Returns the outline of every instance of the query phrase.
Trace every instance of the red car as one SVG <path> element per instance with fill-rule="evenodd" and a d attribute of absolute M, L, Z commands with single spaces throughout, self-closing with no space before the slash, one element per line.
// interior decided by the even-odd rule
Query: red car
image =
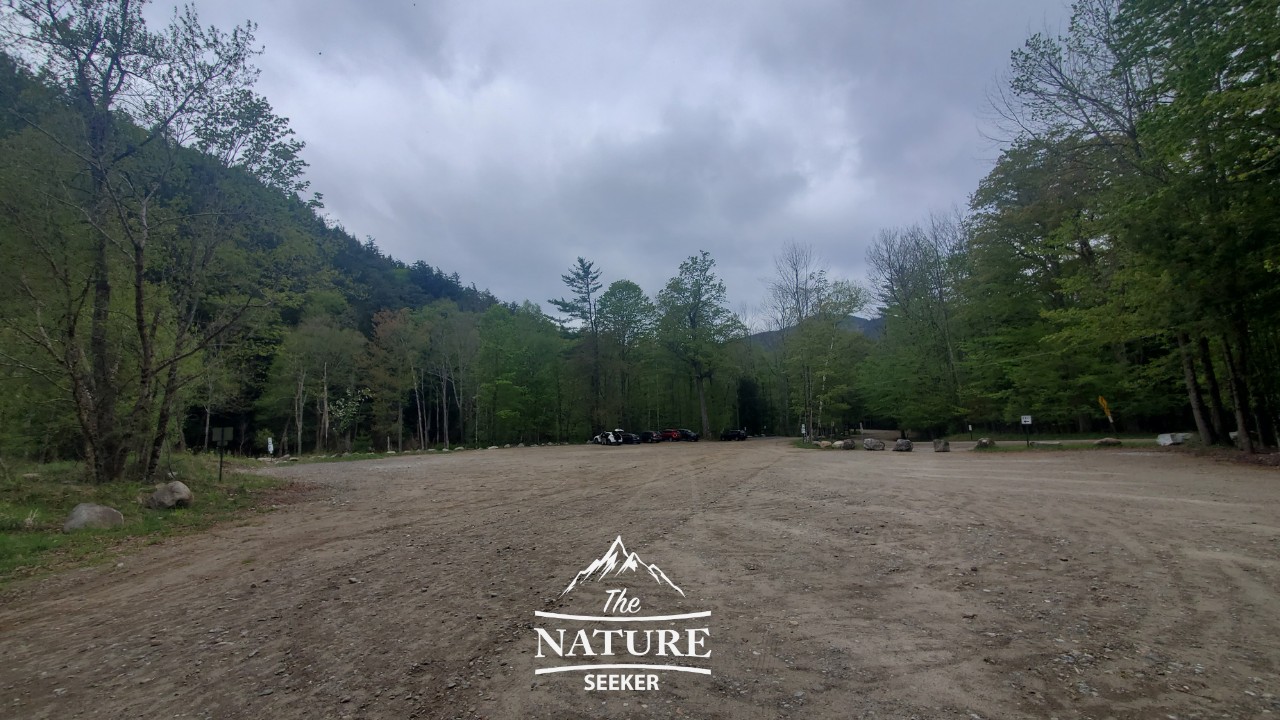
<path fill-rule="evenodd" d="M 677 441 L 682 439 L 681 432 L 677 429 L 665 429 L 660 432 L 660 434 L 663 440 Z"/>

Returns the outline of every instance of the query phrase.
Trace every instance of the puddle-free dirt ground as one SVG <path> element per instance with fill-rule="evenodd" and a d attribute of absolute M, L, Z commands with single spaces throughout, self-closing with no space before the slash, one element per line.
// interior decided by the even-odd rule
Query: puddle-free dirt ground
<path fill-rule="evenodd" d="M 356 463 L 296 465 L 271 471 L 318 486 L 305 500 L 241 524 L 139 550 L 113 564 L 20 583 L 0 599 L 0 717 L 15 718 L 589 718 L 1256 718 L 1280 716 L 1280 472 L 1148 450 L 1015 453 L 818 451 L 794 449 L 786 441 L 754 439 L 744 443 L 545 447 L 406 456 Z M 534 610 L 566 612 L 601 583 L 558 597 L 571 580 L 619 536 L 647 563 L 657 564 L 685 596 L 630 578 L 631 593 L 645 595 L 645 612 L 710 611 L 709 675 L 667 671 L 651 691 L 585 691 L 583 673 L 541 674 Z"/>

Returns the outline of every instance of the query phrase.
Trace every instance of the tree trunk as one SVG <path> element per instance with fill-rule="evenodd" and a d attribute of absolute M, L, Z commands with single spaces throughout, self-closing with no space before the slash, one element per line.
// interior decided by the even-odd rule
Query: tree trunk
<path fill-rule="evenodd" d="M 430 404 L 424 403 L 424 408 L 423 412 L 424 416 L 424 426 L 423 433 L 424 441 L 423 450 L 431 443 L 431 434 L 433 422 L 435 415 L 434 403 Z"/>
<path fill-rule="evenodd" d="M 1271 405 L 1266 394 L 1262 392 L 1256 392 L 1254 399 L 1253 406 L 1256 412 L 1255 421 L 1259 429 L 1260 443 L 1264 446 L 1269 444 L 1280 447 L 1280 439 L 1277 439 L 1275 423 Z"/>
<path fill-rule="evenodd" d="M 1207 336 L 1201 335 L 1198 340 L 1198 347 L 1201 366 L 1204 374 L 1209 400 L 1211 424 L 1218 444 L 1230 444 L 1226 428 L 1224 409 L 1220 388 L 1213 363 L 1209 340 Z"/>
<path fill-rule="evenodd" d="M 1239 353 L 1233 353 L 1229 340 L 1225 336 L 1222 340 L 1227 363 L 1228 375 L 1228 383 L 1232 397 L 1237 428 L 1237 439 L 1240 449 L 1247 453 L 1253 453 L 1254 449 L 1247 420 L 1250 414 L 1248 403 L 1248 395 L 1244 383 L 1243 363 L 1239 357 Z"/>
<path fill-rule="evenodd" d="M 705 381 L 702 373 L 695 374 L 695 383 L 697 391 L 699 404 L 703 438 L 707 438 L 710 434 L 710 430 L 704 386 Z"/>
<path fill-rule="evenodd" d="M 601 366 L 599 342 L 599 334 L 596 328 L 594 319 L 592 319 L 592 347 L 593 359 L 591 383 L 592 387 L 592 407 L 593 425 L 597 427 L 604 427 L 601 409 L 602 386 L 601 381 Z"/>
<path fill-rule="evenodd" d="M 303 418 L 305 410 L 305 371 L 297 376 L 297 380 L 294 403 L 296 429 L 296 446 L 294 452 L 301 455 L 302 451 Z"/>
<path fill-rule="evenodd" d="M 331 431 L 330 422 L 331 424 L 329 400 L 328 371 L 328 364 L 327 361 L 323 364 L 322 390 L 320 412 L 320 421 L 318 430 L 317 451 L 328 448 L 328 441 Z"/>
<path fill-rule="evenodd" d="M 465 410 L 462 397 L 462 390 L 455 380 L 454 385 L 455 404 L 457 411 L 459 435 L 459 444 L 465 445 Z"/>
<path fill-rule="evenodd" d="M 159 400 L 159 412 L 150 441 L 150 445 L 141 461 L 144 462 L 143 475 L 143 482 L 150 482 L 154 476 L 159 464 L 161 454 L 167 441 L 169 428 L 173 418 L 173 406 L 179 387 L 178 365 L 174 363 L 169 366 Z M 243 428 L 240 434 L 242 444 L 244 440 Z"/>
<path fill-rule="evenodd" d="M 1207 422 L 1201 391 L 1194 366 L 1191 351 L 1186 333 L 1178 333 L 1177 338 L 1184 374 L 1184 381 L 1193 415 L 1201 441 L 1206 444 L 1212 444 L 1217 441 L 1213 430 Z"/>
<path fill-rule="evenodd" d="M 315 428 L 315 435 L 313 443 L 313 453 L 320 453 L 322 450 L 322 436 L 324 424 L 324 415 L 322 405 L 322 399 L 325 391 L 322 389 L 321 394 L 316 397 L 315 402 L 315 413 L 317 416 L 317 422 Z"/>
<path fill-rule="evenodd" d="M 123 474 L 127 450 L 127 439 L 116 411 L 118 380 L 117 376 L 118 363 L 109 338 L 109 327 L 112 299 L 109 256 L 109 240 L 100 231 L 95 239 L 92 274 L 94 288 L 91 317 L 89 350 L 90 372 L 87 393 L 77 396 L 77 400 L 87 400 L 89 404 L 86 409 L 92 418 L 92 433 L 87 439 L 94 449 L 89 455 L 95 482 L 106 483 L 119 479 Z M 93 224 L 99 225 L 107 215 L 106 141 L 111 119 L 106 109 L 93 108 L 88 112 L 90 161 L 92 184 Z"/>
<path fill-rule="evenodd" d="M 414 375 L 414 398 L 416 418 L 415 429 L 415 438 L 419 449 L 423 449 L 425 445 L 424 422 L 420 380 L 415 370 Z"/>
<path fill-rule="evenodd" d="M 447 369 L 442 367 L 440 379 L 441 383 L 441 441 L 447 447 L 449 443 L 449 412 L 447 398 L 448 378 Z"/>

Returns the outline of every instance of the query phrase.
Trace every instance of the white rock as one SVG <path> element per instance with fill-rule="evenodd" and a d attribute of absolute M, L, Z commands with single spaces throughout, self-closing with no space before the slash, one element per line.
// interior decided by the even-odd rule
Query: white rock
<path fill-rule="evenodd" d="M 103 529 L 122 526 L 124 522 L 123 515 L 117 509 L 91 503 L 82 503 L 75 506 L 64 523 L 63 532 L 67 533 L 82 529 Z"/>
<path fill-rule="evenodd" d="M 158 487 L 145 502 L 146 507 L 154 509 L 171 509 L 177 507 L 190 507 L 194 499 L 192 491 L 182 482 L 175 480 Z"/>

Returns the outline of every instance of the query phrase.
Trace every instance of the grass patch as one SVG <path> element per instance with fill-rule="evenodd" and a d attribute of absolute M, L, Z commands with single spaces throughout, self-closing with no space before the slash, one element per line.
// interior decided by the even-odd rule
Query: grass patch
<path fill-rule="evenodd" d="M 1122 446 L 1099 446 L 1090 441 L 1065 442 L 1061 445 L 1046 446 L 1046 445 L 1028 446 L 1024 440 L 1012 440 L 1000 441 L 992 448 L 974 448 L 975 452 L 987 453 L 996 452 L 1049 452 L 1072 451 L 1101 451 L 1140 447 L 1160 447 L 1155 439 L 1145 438 L 1141 439 L 1122 439 Z"/>
<path fill-rule="evenodd" d="M 283 480 L 245 473 L 228 463 L 220 483 L 216 456 L 183 456 L 162 467 L 191 488 L 195 500 L 193 507 L 170 510 L 148 510 L 142 503 L 155 487 L 131 481 L 101 485 L 87 483 L 84 468 L 75 462 L 14 467 L 0 479 L 0 584 L 49 571 L 103 560 L 122 547 L 140 540 L 146 544 L 155 544 L 167 537 L 197 532 L 225 520 L 256 511 L 270 511 L 271 501 L 288 484 Z M 61 526 L 72 508 L 83 501 L 114 507 L 124 515 L 125 523 L 119 528 L 62 533 Z"/>
<path fill-rule="evenodd" d="M 1038 430 L 1030 434 L 1031 440 L 1057 440 L 1080 441 L 1093 440 L 1111 437 L 1127 442 L 1132 441 L 1149 441 L 1154 443 L 1157 433 L 1056 433 L 1042 430 Z M 975 430 L 970 438 L 970 433 L 964 432 L 949 436 L 949 440 L 956 441 L 975 440 L 982 437 L 986 437 L 998 441 L 1019 441 L 1025 443 L 1028 434 L 1021 432 L 983 432 Z"/>

